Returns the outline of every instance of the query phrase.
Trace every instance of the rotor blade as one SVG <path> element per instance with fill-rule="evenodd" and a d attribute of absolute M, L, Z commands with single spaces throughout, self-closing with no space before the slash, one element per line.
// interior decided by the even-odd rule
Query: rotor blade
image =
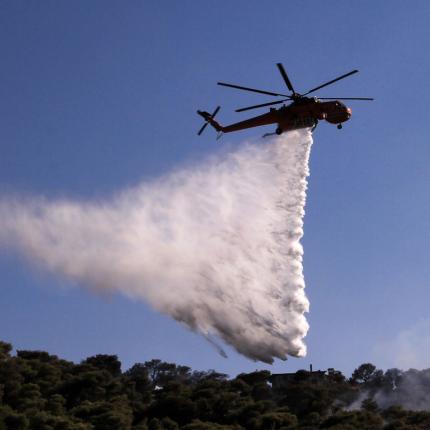
<path fill-rule="evenodd" d="M 204 130 L 208 124 L 208 122 L 206 122 L 201 128 L 198 132 L 198 133 L 196 134 L 201 135 Z"/>
<path fill-rule="evenodd" d="M 294 89 L 283 66 L 281 63 L 277 63 L 277 66 L 288 88 L 288 89 L 294 93 L 295 93 Z"/>
<path fill-rule="evenodd" d="M 372 101 L 375 99 L 373 98 L 355 97 L 340 97 L 342 98 L 334 97 L 329 98 L 327 97 L 318 97 L 318 99 L 325 100 L 361 100 Z"/>
<path fill-rule="evenodd" d="M 212 114 L 211 117 L 214 118 L 216 114 L 217 114 L 220 109 L 220 106 L 218 106 Z"/>
<path fill-rule="evenodd" d="M 339 77 L 335 79 L 325 83 L 321 85 L 310 90 L 304 94 L 302 95 L 306 95 L 311 93 L 326 86 L 333 84 L 333 83 L 345 78 L 349 76 L 358 72 L 358 70 L 354 70 L 350 72 Z"/>
<path fill-rule="evenodd" d="M 233 88 L 243 90 L 254 92 L 264 94 L 275 96 L 278 96 L 289 97 L 289 96 L 285 94 L 281 94 L 267 91 L 250 88 L 221 82 L 216 83 L 219 85 Z"/>
<path fill-rule="evenodd" d="M 286 99 L 278 101 L 265 103 L 263 104 L 255 105 L 243 108 L 237 109 L 236 112 L 241 112 L 257 108 L 273 105 L 282 103 L 286 101 L 291 99 Z"/>

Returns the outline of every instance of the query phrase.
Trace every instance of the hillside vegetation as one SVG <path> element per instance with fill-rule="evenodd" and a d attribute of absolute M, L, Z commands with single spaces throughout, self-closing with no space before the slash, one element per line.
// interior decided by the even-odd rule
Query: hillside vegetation
<path fill-rule="evenodd" d="M 262 371 L 239 375 L 232 379 L 215 371 L 197 372 L 187 367 L 155 360 L 136 364 L 123 373 L 117 356 L 102 354 L 90 357 L 77 364 L 59 358 L 42 351 L 17 351 L 16 355 L 11 354 L 12 345 L 0 341 L 0 429 L 33 430 L 215 430 L 294 430 L 330 429 L 335 430 L 363 429 L 370 430 L 430 430 L 430 412 L 426 412 L 430 396 L 430 370 L 401 372 L 398 368 L 383 372 L 368 363 L 357 368 L 349 379 L 339 372 L 317 373 L 298 371 L 280 385 L 274 383 L 270 372 Z"/>

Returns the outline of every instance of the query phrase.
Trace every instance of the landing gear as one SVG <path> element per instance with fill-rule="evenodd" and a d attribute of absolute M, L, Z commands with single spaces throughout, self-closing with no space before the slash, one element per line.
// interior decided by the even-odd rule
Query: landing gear
<path fill-rule="evenodd" d="M 275 132 L 277 135 L 281 135 L 283 131 L 279 126 L 275 131 Z"/>
<path fill-rule="evenodd" d="M 338 124 L 337 127 L 337 129 L 340 129 L 338 130 L 342 129 L 343 125 L 342 127 L 342 124 Z"/>

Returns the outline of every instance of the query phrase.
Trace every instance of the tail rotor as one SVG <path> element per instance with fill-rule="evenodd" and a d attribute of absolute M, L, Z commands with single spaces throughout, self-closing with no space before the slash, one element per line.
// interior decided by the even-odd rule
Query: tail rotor
<path fill-rule="evenodd" d="M 207 112 L 197 111 L 197 113 L 205 119 L 205 122 L 198 132 L 198 133 L 196 134 L 201 135 L 207 126 L 214 118 L 219 111 L 220 110 L 220 106 L 218 106 L 211 115 Z"/>

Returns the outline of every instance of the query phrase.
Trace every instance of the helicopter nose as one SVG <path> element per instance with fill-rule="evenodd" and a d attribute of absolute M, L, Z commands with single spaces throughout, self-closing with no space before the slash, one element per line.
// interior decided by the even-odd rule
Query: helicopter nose
<path fill-rule="evenodd" d="M 348 117 L 349 119 L 352 115 L 352 109 L 348 107 L 346 110 L 348 115 Z"/>

